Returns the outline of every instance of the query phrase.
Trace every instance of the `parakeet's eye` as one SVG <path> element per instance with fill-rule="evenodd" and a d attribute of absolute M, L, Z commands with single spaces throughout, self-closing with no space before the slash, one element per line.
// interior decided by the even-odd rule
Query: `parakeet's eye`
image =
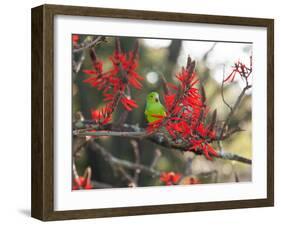
<path fill-rule="evenodd" d="M 159 101 L 158 98 L 155 98 L 155 101 L 158 102 Z"/>

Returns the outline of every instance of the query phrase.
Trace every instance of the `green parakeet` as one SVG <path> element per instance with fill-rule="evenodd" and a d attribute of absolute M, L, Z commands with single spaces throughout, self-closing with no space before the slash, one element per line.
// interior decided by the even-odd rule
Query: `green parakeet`
<path fill-rule="evenodd" d="M 146 98 L 146 106 L 145 113 L 148 123 L 153 122 L 160 119 L 159 117 L 153 117 L 153 115 L 162 116 L 164 116 L 165 118 L 166 114 L 165 108 L 161 103 L 159 98 L 159 94 L 156 92 L 152 92 L 148 94 Z"/>

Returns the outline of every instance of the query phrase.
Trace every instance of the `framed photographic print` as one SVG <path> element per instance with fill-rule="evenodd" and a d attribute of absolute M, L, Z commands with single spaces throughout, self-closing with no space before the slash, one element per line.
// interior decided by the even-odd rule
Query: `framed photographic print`
<path fill-rule="evenodd" d="M 32 9 L 32 216 L 42 220 L 57 220 L 194 211 L 273 206 L 274 200 L 274 20 L 268 19 L 186 14 L 52 5 L 43 5 Z"/>

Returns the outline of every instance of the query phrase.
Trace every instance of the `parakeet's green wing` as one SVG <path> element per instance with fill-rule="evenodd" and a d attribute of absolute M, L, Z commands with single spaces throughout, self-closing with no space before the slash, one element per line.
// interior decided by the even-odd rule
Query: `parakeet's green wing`
<path fill-rule="evenodd" d="M 166 111 L 165 107 L 161 104 L 162 110 L 164 112 L 163 116 L 166 116 Z"/>
<path fill-rule="evenodd" d="M 148 103 L 146 106 L 145 114 L 147 117 L 148 122 L 152 122 L 158 120 L 160 119 L 157 117 L 153 117 L 153 115 L 166 116 L 166 114 L 164 106 L 160 103 Z"/>

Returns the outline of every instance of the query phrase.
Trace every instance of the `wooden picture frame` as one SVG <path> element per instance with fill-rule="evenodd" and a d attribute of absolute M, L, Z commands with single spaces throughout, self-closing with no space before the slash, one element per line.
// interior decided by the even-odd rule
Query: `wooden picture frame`
<path fill-rule="evenodd" d="M 32 194 L 31 211 L 32 217 L 45 221 L 57 220 L 108 217 L 134 215 L 167 213 L 195 211 L 258 207 L 270 206 L 274 206 L 274 20 L 270 19 L 253 18 L 191 14 L 159 12 L 84 7 L 51 5 L 43 5 L 32 9 L 32 123 Z M 54 85 L 54 15 L 66 15 L 77 16 L 118 18 L 163 21 L 198 23 L 225 25 L 233 25 L 263 27 L 267 28 L 267 198 L 263 199 L 257 199 L 195 203 L 144 206 L 115 208 L 87 209 L 80 210 L 58 211 L 54 211 L 54 140 L 53 136 L 54 130 Z"/>

